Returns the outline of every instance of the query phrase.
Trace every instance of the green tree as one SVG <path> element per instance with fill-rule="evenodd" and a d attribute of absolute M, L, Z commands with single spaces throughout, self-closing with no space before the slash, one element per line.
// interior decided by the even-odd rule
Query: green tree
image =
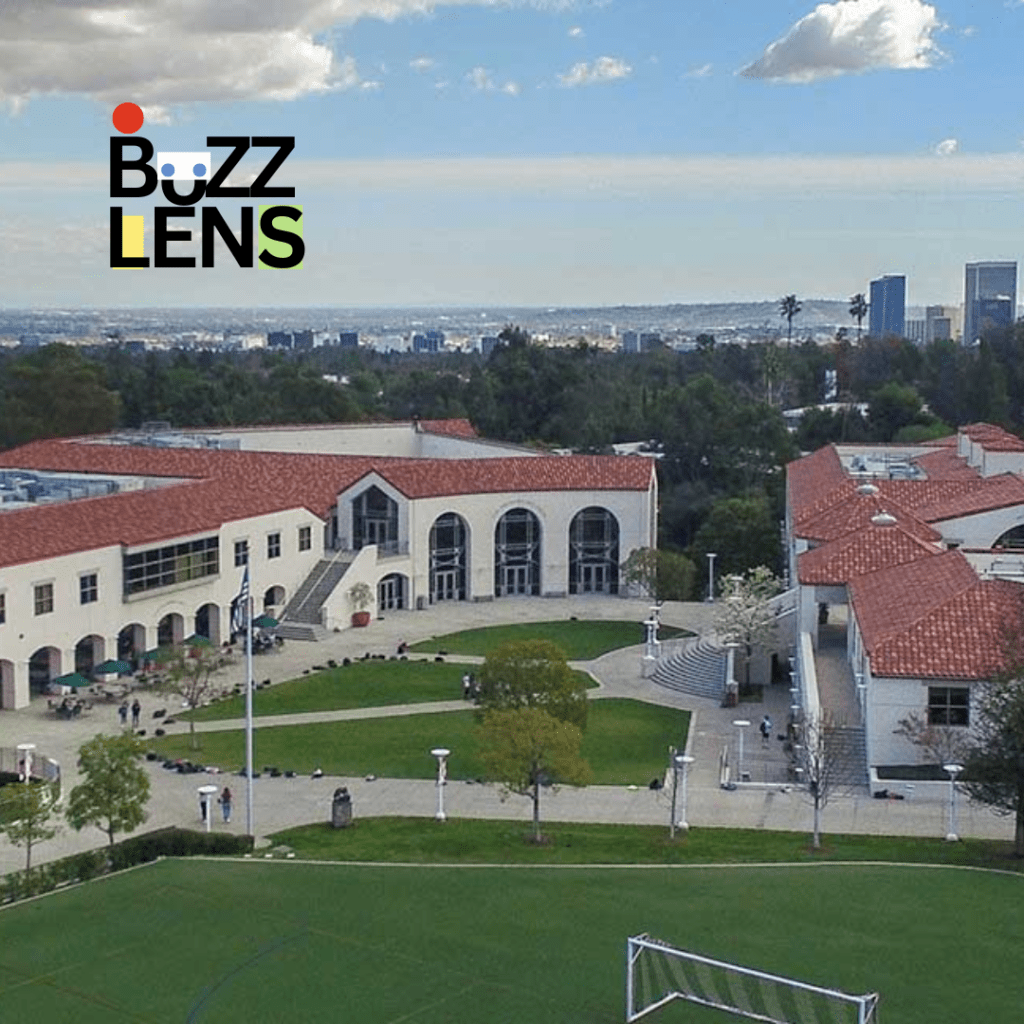
<path fill-rule="evenodd" d="M 857 321 L 857 335 L 858 343 L 861 339 L 862 329 L 862 323 L 869 310 L 869 305 L 863 293 L 858 293 L 850 298 L 850 303 L 849 314 Z"/>
<path fill-rule="evenodd" d="M 559 784 L 584 785 L 592 778 L 589 764 L 579 755 L 582 733 L 577 726 L 554 717 L 539 707 L 522 707 L 488 711 L 478 731 L 481 760 L 488 778 L 501 783 L 504 797 L 510 794 L 530 797 L 533 805 L 534 842 L 541 842 L 540 819 L 540 792 L 543 785 L 554 787 Z"/>
<path fill-rule="evenodd" d="M 868 410 L 868 420 L 876 440 L 887 442 L 894 440 L 902 429 L 915 424 L 923 425 L 925 420 L 931 420 L 930 416 L 923 416 L 923 399 L 914 387 L 892 381 L 880 387 L 873 395 Z"/>
<path fill-rule="evenodd" d="M 766 498 L 760 494 L 747 497 L 722 498 L 715 502 L 705 521 L 696 533 L 691 551 L 694 563 L 704 565 L 708 552 L 716 552 L 718 557 L 716 568 L 723 578 L 731 574 L 747 573 L 758 566 L 767 565 L 771 570 L 779 571 L 781 562 L 781 543 L 778 519 Z"/>
<path fill-rule="evenodd" d="M 26 850 L 25 872 L 27 877 L 31 870 L 31 858 L 33 846 L 52 838 L 58 833 L 59 827 L 50 823 L 57 813 L 56 796 L 56 787 L 50 783 L 36 782 L 12 782 L 0 788 L 0 833 L 6 833 L 8 839 L 14 846 L 24 846 Z"/>
<path fill-rule="evenodd" d="M 480 695 L 478 699 L 478 717 L 482 720 L 491 712 L 531 707 L 541 709 L 560 721 L 571 723 L 581 730 L 586 729 L 587 701 L 586 684 L 569 666 L 564 653 L 556 644 L 546 640 L 512 641 L 500 646 L 487 655 L 480 672 Z"/>
<path fill-rule="evenodd" d="M 114 736 L 98 735 L 80 747 L 78 765 L 84 779 L 71 790 L 66 814 L 67 820 L 77 832 L 87 825 L 94 825 L 106 834 L 111 846 L 117 833 L 134 831 L 147 817 L 145 806 L 150 796 L 150 778 L 139 762 L 143 752 L 141 742 L 129 732 Z"/>
<path fill-rule="evenodd" d="M 780 315 L 787 320 L 788 330 L 788 343 L 791 344 L 792 340 L 792 321 L 801 311 L 802 307 L 795 294 L 784 296 L 780 301 Z"/>
<path fill-rule="evenodd" d="M 169 651 L 167 660 L 163 662 L 161 674 L 157 676 L 154 685 L 158 692 L 176 695 L 193 711 L 211 698 L 222 695 L 230 685 L 220 675 L 222 670 L 233 663 L 233 657 L 209 643 L 193 645 L 183 644 L 175 646 Z M 189 715 L 190 748 L 194 750 L 198 748 L 194 716 Z"/>
<path fill-rule="evenodd" d="M 692 561 L 684 555 L 663 549 L 640 548 L 632 551 L 621 567 L 622 580 L 640 586 L 648 596 L 658 601 L 687 601 L 692 599 L 696 570 Z"/>

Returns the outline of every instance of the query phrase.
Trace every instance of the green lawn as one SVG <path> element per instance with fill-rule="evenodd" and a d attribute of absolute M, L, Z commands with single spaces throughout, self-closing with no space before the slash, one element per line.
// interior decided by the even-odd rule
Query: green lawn
<path fill-rule="evenodd" d="M 558 645 L 569 660 L 580 661 L 591 660 L 612 650 L 645 642 L 643 625 L 635 621 L 565 620 L 533 623 L 519 623 L 486 627 L 447 634 L 417 643 L 411 647 L 412 651 L 424 653 L 443 651 L 453 654 L 485 656 L 493 649 L 507 642 L 534 639 L 548 640 Z M 693 635 L 689 631 L 663 625 L 659 631 L 659 638 L 664 640 L 680 636 Z"/>
<path fill-rule="evenodd" d="M 449 818 L 442 826 L 430 819 L 392 817 L 356 818 L 350 827 L 336 830 L 326 821 L 282 831 L 272 836 L 274 843 L 288 845 L 300 859 L 410 863 L 520 864 L 543 865 L 770 863 L 866 861 L 980 867 L 1024 873 L 1024 863 L 1013 857 L 1011 842 L 971 839 L 953 843 L 937 838 L 825 834 L 821 850 L 811 849 L 809 834 L 748 829 L 693 828 L 670 839 L 667 806 L 664 826 L 589 823 L 543 822 L 545 845 L 532 843 L 532 824 L 522 821 Z"/>
<path fill-rule="evenodd" d="M 818 865 L 785 867 L 469 869 L 267 863 L 256 859 L 246 862 L 168 860 L 0 911 L 4 939 L 0 962 L 0 1020 L 74 1021 L 78 1024 L 216 1024 L 296 1022 L 550 1024 L 617 1024 L 623 1019 L 625 938 L 642 931 L 696 952 L 852 993 L 881 992 L 880 1020 L 902 1024 L 953 1024 L 1015 1021 L 1024 1002 L 1022 878 L 940 868 Z M 666 1024 L 710 1024 L 710 1014 L 675 1003 L 651 1019 Z"/>
<path fill-rule="evenodd" d="M 476 753 L 476 721 L 471 710 L 464 711 L 255 729 L 253 762 L 257 770 L 266 764 L 307 774 L 318 765 L 329 775 L 431 778 L 436 772 L 436 761 L 426 752 L 442 743 L 452 749 L 448 770 L 452 779 L 472 779 L 483 775 Z M 684 746 L 689 720 L 689 712 L 620 699 L 592 701 L 582 751 L 593 767 L 595 784 L 647 784 L 652 777 L 664 775 L 668 745 Z M 149 747 L 170 758 L 181 757 L 235 771 L 244 764 L 244 733 L 241 729 L 196 734 L 203 747 L 199 753 L 191 752 L 187 733 L 154 740 Z"/>

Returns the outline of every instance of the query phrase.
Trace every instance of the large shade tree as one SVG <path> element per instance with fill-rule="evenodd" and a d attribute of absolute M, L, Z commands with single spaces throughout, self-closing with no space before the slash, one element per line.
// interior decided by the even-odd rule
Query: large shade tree
<path fill-rule="evenodd" d="M 66 813 L 69 823 L 77 832 L 87 825 L 94 825 L 107 835 L 110 845 L 114 843 L 116 834 L 133 831 L 148 818 L 145 807 L 150 795 L 150 778 L 139 762 L 144 752 L 140 742 L 131 732 L 113 736 L 97 735 L 79 749 L 79 768 L 84 780 L 72 789 Z"/>

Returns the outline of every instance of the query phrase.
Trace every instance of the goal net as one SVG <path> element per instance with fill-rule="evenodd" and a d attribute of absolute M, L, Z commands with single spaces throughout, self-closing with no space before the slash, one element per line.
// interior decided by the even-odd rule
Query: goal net
<path fill-rule="evenodd" d="M 678 949 L 644 934 L 627 939 L 627 1023 L 637 1020 L 675 1000 L 682 1000 L 771 1024 L 877 1024 L 878 994 L 852 995 L 716 960 Z"/>

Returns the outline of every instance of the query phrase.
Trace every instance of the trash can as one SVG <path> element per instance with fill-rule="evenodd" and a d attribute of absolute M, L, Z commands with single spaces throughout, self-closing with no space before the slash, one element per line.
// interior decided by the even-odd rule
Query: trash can
<path fill-rule="evenodd" d="M 331 820 L 333 828 L 343 828 L 351 825 L 352 815 L 351 796 L 346 787 L 341 787 L 335 790 L 332 802 L 332 816 Z"/>

